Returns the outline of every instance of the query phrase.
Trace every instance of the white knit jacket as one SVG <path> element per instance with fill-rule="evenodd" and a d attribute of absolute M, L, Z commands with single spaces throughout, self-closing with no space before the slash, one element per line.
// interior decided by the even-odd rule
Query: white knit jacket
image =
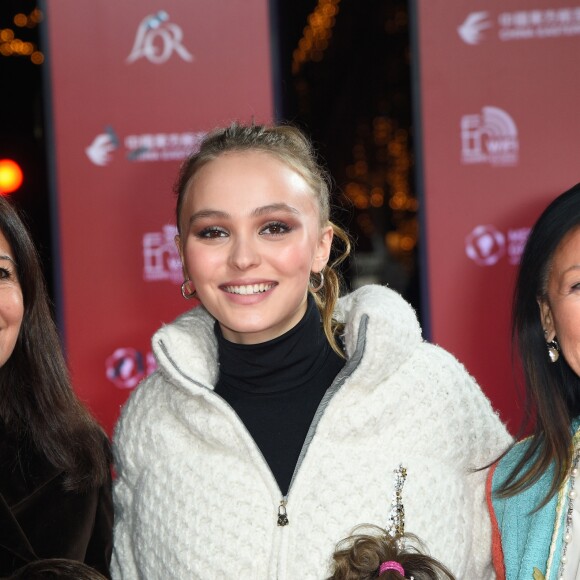
<path fill-rule="evenodd" d="M 154 334 L 153 348 L 160 368 L 138 387 L 123 410 L 115 435 L 117 479 L 114 490 L 116 517 L 112 570 L 114 579 L 196 579 L 317 580 L 328 577 L 333 549 L 357 524 L 370 523 L 385 527 L 393 490 L 394 470 L 402 463 L 409 472 L 403 493 L 407 531 L 419 535 L 432 555 L 450 567 L 459 579 L 478 580 L 493 578 L 490 551 L 490 528 L 484 493 L 486 472 L 469 470 L 485 465 L 509 444 L 510 438 L 476 383 L 450 354 L 422 340 L 419 324 L 411 307 L 396 293 L 384 287 L 367 286 L 341 299 L 335 317 L 346 323 L 345 340 L 348 363 L 328 391 L 318 410 L 286 498 L 282 498 L 275 479 L 254 441 L 231 407 L 212 391 L 218 376 L 217 346 L 211 316 L 201 307 L 186 313 Z M 289 524 L 280 528 L 277 524 L 281 500 L 285 501 Z"/>

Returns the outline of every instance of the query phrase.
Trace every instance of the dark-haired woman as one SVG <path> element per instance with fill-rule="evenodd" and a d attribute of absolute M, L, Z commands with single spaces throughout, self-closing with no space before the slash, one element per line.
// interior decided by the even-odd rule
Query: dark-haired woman
<path fill-rule="evenodd" d="M 525 379 L 527 424 L 534 422 L 532 435 L 512 448 L 501 460 L 490 476 L 490 506 L 494 523 L 495 564 L 498 577 L 510 580 L 573 579 L 580 578 L 580 501 L 575 498 L 580 489 L 578 477 L 580 448 L 580 183 L 555 199 L 544 211 L 532 229 L 521 261 L 513 305 L 513 334 L 521 358 Z"/>
<path fill-rule="evenodd" d="M 110 489 L 110 451 L 106 436 L 75 396 L 70 384 L 57 333 L 50 312 L 45 287 L 37 253 L 25 227 L 15 211 L 5 199 L 0 197 L 0 577 L 8 576 L 33 561 L 54 558 L 65 558 L 85 562 L 107 576 L 111 549 L 112 509 Z"/>

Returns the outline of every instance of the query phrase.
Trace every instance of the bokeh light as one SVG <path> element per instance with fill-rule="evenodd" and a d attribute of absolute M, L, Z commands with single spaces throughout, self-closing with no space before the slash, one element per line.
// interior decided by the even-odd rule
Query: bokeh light
<path fill-rule="evenodd" d="M 4 195 L 9 194 L 17 190 L 21 185 L 23 181 L 23 173 L 18 163 L 10 159 L 0 159 L 0 195 Z"/>

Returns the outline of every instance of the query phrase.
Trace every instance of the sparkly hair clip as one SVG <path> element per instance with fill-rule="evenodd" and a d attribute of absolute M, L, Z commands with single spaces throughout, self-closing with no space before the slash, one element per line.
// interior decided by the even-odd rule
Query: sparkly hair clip
<path fill-rule="evenodd" d="M 395 539 L 402 537 L 404 535 L 405 519 L 404 504 L 403 506 L 402 495 L 403 488 L 407 475 L 407 469 L 401 464 L 394 470 L 395 480 L 394 489 L 391 502 L 391 507 L 387 522 L 386 530 L 389 537 Z"/>
<path fill-rule="evenodd" d="M 391 508 L 388 517 L 386 531 L 388 537 L 396 542 L 400 550 L 402 547 L 401 543 L 404 535 L 405 521 L 405 516 L 404 505 L 402 499 L 402 493 L 407 474 L 407 469 L 401 464 L 394 471 L 395 476 L 394 489 L 391 501 Z M 404 569 L 402 565 L 395 561 L 387 561 L 381 563 L 379 569 L 379 575 L 389 570 L 397 571 L 401 576 L 406 577 Z M 414 580 L 413 576 L 409 576 L 409 580 Z"/>

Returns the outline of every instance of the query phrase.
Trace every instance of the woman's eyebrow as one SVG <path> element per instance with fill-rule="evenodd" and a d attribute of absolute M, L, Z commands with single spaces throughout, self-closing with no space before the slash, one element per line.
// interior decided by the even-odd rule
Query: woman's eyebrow
<path fill-rule="evenodd" d="M 282 211 L 286 213 L 299 214 L 300 212 L 295 208 L 285 203 L 276 203 L 263 206 L 259 207 L 252 211 L 252 216 L 259 216 L 270 213 L 278 211 Z"/>
<path fill-rule="evenodd" d="M 218 210 L 206 209 L 208 210 L 202 210 L 193 214 L 189 219 L 190 226 L 201 219 L 212 218 L 228 219 L 232 216 L 226 212 Z"/>
<path fill-rule="evenodd" d="M 250 212 L 253 217 L 257 217 L 279 211 L 287 213 L 296 214 L 300 213 L 297 209 L 285 203 L 275 203 L 259 207 Z M 189 218 L 189 222 L 190 226 L 201 219 L 213 218 L 224 219 L 231 219 L 231 215 L 225 211 L 210 209 L 205 209 L 195 213 Z"/>

